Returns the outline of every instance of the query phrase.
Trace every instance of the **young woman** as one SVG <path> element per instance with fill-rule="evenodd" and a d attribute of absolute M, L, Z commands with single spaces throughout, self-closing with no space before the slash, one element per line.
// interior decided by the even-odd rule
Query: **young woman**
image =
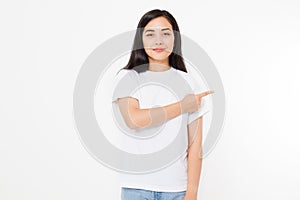
<path fill-rule="evenodd" d="M 195 94 L 198 90 L 196 84 L 187 71 L 181 53 L 181 38 L 179 28 L 175 19 L 170 13 L 164 10 L 155 9 L 150 11 L 143 15 L 139 22 L 137 29 L 131 54 L 128 64 L 121 71 L 129 74 L 130 79 L 127 80 L 126 84 L 130 85 L 138 83 L 145 80 L 160 80 L 167 84 L 169 83 L 180 82 L 179 79 L 185 80 L 191 86 L 192 91 L 183 92 L 182 100 L 174 102 L 174 95 L 156 87 L 143 87 L 134 95 L 121 92 L 115 92 L 113 97 L 114 101 L 118 106 L 126 125 L 133 130 L 138 130 L 141 132 L 155 126 L 164 124 L 166 125 L 159 135 L 156 135 L 160 143 L 166 145 L 170 143 L 169 139 L 179 132 L 176 129 L 178 122 L 180 125 L 180 115 L 187 127 L 180 134 L 188 140 L 182 140 L 187 150 L 179 159 L 170 166 L 163 169 L 157 172 L 139 175 L 123 174 L 121 196 L 122 200 L 142 200 L 146 199 L 151 200 L 196 200 L 199 183 L 202 161 L 201 157 L 202 139 L 202 132 L 203 116 L 209 109 L 202 98 L 207 95 L 214 92 L 208 91 Z M 150 145 L 143 145 L 139 146 L 138 141 L 132 148 L 138 147 L 137 152 L 144 153 L 156 145 L 150 141 Z M 163 138 L 162 134 L 168 136 Z"/>

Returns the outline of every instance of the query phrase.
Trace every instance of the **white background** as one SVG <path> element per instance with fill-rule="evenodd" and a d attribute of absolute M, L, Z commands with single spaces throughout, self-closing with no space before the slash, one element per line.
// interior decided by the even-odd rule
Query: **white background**
<path fill-rule="evenodd" d="M 101 165 L 83 147 L 75 130 L 72 109 L 72 97 L 75 80 L 82 64 L 89 54 L 100 44 L 114 35 L 136 28 L 139 19 L 146 12 L 154 8 L 166 9 L 172 13 L 180 26 L 181 32 L 197 42 L 208 54 L 215 64 L 222 78 L 226 95 L 226 119 L 221 138 L 213 151 L 204 161 L 199 190 L 199 199 L 220 200 L 235 200 L 246 199 L 265 200 L 300 199 L 299 183 L 300 179 L 299 141 L 300 63 L 299 59 L 300 45 L 300 3 L 295 0 L 261 0 L 243 1 L 239 0 L 217 1 L 141 1 L 52 1 L 9 1 L 0 3 L 0 54 L 0 177 L 0 199 L 6 200 L 69 199 L 77 200 L 90 199 L 120 199 L 120 192 L 115 178 L 116 172 Z"/>

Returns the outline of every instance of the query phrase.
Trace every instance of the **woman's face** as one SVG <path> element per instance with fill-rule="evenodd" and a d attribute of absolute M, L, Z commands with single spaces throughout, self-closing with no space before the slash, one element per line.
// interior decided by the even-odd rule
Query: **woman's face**
<path fill-rule="evenodd" d="M 143 33 L 143 45 L 146 52 L 149 57 L 149 61 L 157 61 L 161 62 L 164 61 L 168 61 L 168 57 L 172 52 L 174 44 L 174 36 L 172 26 L 166 18 L 162 17 L 158 17 L 156 18 L 151 20 L 145 27 Z"/>

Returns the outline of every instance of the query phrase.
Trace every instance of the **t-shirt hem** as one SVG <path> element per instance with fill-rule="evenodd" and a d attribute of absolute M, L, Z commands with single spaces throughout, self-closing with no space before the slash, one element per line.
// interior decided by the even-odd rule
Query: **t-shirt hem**
<path fill-rule="evenodd" d="M 182 186 L 174 186 L 170 187 L 166 186 L 152 186 L 142 185 L 126 184 L 121 184 L 120 186 L 124 188 L 129 188 L 140 189 L 153 191 L 160 192 L 177 192 L 186 191 L 186 185 Z"/>

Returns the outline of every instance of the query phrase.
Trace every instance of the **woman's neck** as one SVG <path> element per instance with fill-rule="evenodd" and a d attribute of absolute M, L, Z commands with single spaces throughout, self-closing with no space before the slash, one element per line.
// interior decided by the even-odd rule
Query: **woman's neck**
<path fill-rule="evenodd" d="M 158 72 L 165 71 L 169 70 L 171 68 L 168 61 L 166 62 L 149 62 L 149 65 L 148 70 L 150 71 L 154 71 Z"/>

